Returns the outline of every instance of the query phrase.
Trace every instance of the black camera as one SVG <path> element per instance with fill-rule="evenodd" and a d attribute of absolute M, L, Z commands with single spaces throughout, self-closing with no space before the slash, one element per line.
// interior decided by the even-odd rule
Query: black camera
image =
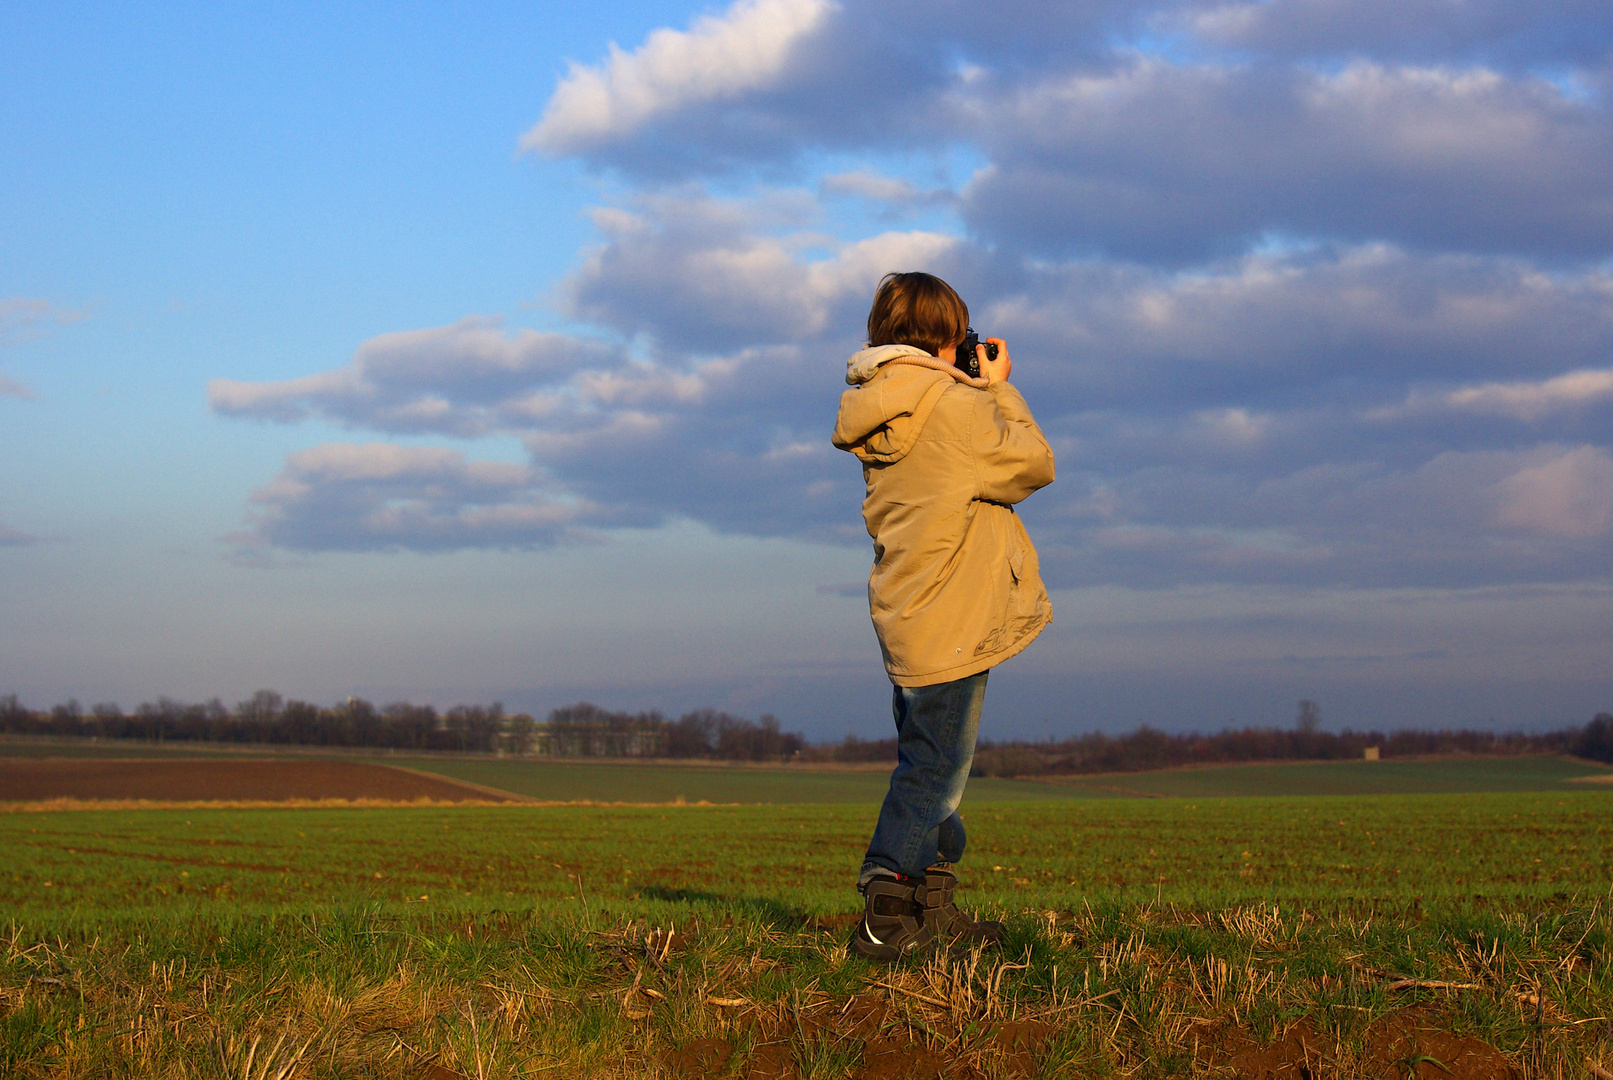
<path fill-rule="evenodd" d="M 979 360 L 976 349 L 981 342 L 978 333 L 972 327 L 967 329 L 963 342 L 956 349 L 955 366 L 963 370 L 972 378 L 980 378 Z M 999 347 L 996 343 L 987 342 L 985 346 L 988 360 L 995 361 L 998 355 Z"/>

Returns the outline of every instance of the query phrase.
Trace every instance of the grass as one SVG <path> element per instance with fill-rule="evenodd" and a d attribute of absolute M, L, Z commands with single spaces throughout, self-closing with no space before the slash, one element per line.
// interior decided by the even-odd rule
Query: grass
<path fill-rule="evenodd" d="M 94 811 L 0 814 L 0 910 L 51 921 L 76 911 L 89 918 L 217 905 L 262 912 L 311 902 L 413 904 L 476 910 L 590 898 L 596 909 L 662 918 L 735 908 L 827 914 L 850 909 L 857 899 L 849 888 L 871 824 L 872 807 L 605 807 L 513 805 L 392 809 Z M 1604 888 L 1613 878 L 1613 792 L 1212 800 L 1124 800 L 984 805 L 968 811 L 971 897 L 1011 909 L 1070 908 L 1096 895 L 1120 902 L 1155 900 L 1203 905 L 1352 898 L 1539 897 Z"/>
<path fill-rule="evenodd" d="M 1545 902 L 1499 912 L 1416 911 L 1385 905 L 1327 913 L 1254 905 L 1218 911 L 1102 905 L 1015 918 L 1002 953 L 943 956 L 887 971 L 846 959 L 837 936 L 753 916 L 670 925 L 642 919 L 600 924 L 534 911 L 466 917 L 388 915 L 360 905 L 264 919 L 169 917 L 141 927 L 0 941 L 0 1073 L 10 1076 L 270 1077 L 412 1077 L 432 1063 L 437 1077 L 745 1075 L 773 1064 L 798 1077 L 843 1077 L 866 1065 L 932 1063 L 972 1076 L 1226 1075 L 1299 1030 L 1322 1049 L 1309 1063 L 1311 1076 L 1397 1075 L 1371 1068 L 1431 1055 L 1391 1039 L 1429 1027 L 1490 1053 L 1489 1065 L 1528 1064 L 1538 1076 L 1575 1076 L 1587 1056 L 1605 1053 L 1610 951 L 1608 919 L 1598 906 Z M 1469 988 L 1391 988 L 1405 970 Z"/>
<path fill-rule="evenodd" d="M 1303 1049 L 1313 1076 L 1495 1076 L 1510 1064 L 1538 1076 L 1581 1077 L 1586 1057 L 1612 1060 L 1613 972 L 1613 790 L 1575 792 L 970 804 L 965 904 L 1009 919 L 1005 949 L 880 969 L 844 957 L 845 918 L 858 903 L 849 885 L 873 816 L 866 806 L 445 807 L 356 810 L 92 811 L 0 814 L 0 1076 L 416 1077 L 427 1062 L 463 1077 L 779 1075 L 838 1077 L 932 1064 L 985 1076 L 1216 1076 Z M 1489 1072 L 1460 1073 L 1452 1047 L 1488 1062 Z"/>
<path fill-rule="evenodd" d="M 848 886 L 886 779 L 881 772 L 388 757 L 386 761 L 556 801 L 736 804 L 20 812 L 0 815 L 0 1077 L 240 1078 L 661 1076 L 691 1078 L 1225 1076 L 1582 1077 L 1588 1060 L 1613 1064 L 1613 789 L 1574 781 L 1610 770 L 1562 757 L 1274 764 L 1043 780 L 970 782 L 966 905 L 1009 921 L 1006 948 L 879 969 L 845 958 L 843 944 L 858 901 Z"/>

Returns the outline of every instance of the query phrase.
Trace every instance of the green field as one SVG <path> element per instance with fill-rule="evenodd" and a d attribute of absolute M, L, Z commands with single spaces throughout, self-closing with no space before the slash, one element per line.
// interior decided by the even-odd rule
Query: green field
<path fill-rule="evenodd" d="M 458 808 L 117 811 L 0 814 L 0 910 L 28 920 L 103 919 L 179 909 L 263 910 L 312 903 L 411 902 L 471 911 L 582 899 L 617 913 L 643 913 L 664 902 L 690 911 L 743 906 L 818 914 L 849 910 L 856 899 L 850 888 L 872 820 L 872 806 L 688 807 L 475 806 Z M 1613 878 L 1613 791 L 1561 793 L 1206 800 L 1122 800 L 982 805 L 967 813 L 969 885 L 976 900 L 1013 910 L 1069 909 L 1097 897 L 1124 902 L 1152 898 L 1195 905 L 1457 897 L 1538 897 L 1605 890 Z"/>
<path fill-rule="evenodd" d="M 986 801 L 971 784 L 964 903 L 1010 921 L 1004 950 L 877 969 L 844 956 L 855 874 L 874 805 L 505 806 L 12 812 L 0 818 L 0 1077 L 418 1078 L 429 1064 L 437 1077 L 663 1076 L 736 1078 L 1234 1076 L 1283 1060 L 1315 1077 L 1581 1076 L 1586 1059 L 1612 1060 L 1613 963 L 1613 789 L 1561 782 L 1548 771 L 1536 780 L 1561 790 L 1446 794 Z"/>

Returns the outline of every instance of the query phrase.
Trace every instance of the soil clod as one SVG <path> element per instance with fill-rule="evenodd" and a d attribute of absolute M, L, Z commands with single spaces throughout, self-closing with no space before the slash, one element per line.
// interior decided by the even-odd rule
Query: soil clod
<path fill-rule="evenodd" d="M 724 1075 L 733 1052 L 733 1045 L 721 1038 L 703 1038 L 689 1042 L 681 1048 L 668 1051 L 664 1058 L 665 1065 L 674 1075 L 691 1080 L 706 1080 L 706 1078 Z"/>

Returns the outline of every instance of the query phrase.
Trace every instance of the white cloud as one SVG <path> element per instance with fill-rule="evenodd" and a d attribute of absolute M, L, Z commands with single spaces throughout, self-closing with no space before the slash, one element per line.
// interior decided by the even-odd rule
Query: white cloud
<path fill-rule="evenodd" d="M 1502 500 L 1497 517 L 1502 524 L 1551 537 L 1579 540 L 1603 537 L 1613 531 L 1613 459 L 1604 448 L 1587 445 L 1565 451 L 1543 463 L 1522 468 L 1501 483 Z"/>
<path fill-rule="evenodd" d="M 1247 408 L 1237 407 L 1206 410 L 1197 413 L 1194 419 L 1199 429 L 1212 441 L 1238 447 L 1248 447 L 1260 443 L 1271 428 L 1271 417 L 1253 412 Z"/>
<path fill-rule="evenodd" d="M 853 172 L 828 176 L 821 181 L 820 188 L 827 195 L 846 195 L 887 202 L 910 202 L 923 195 L 909 180 L 892 178 L 866 172 Z"/>
<path fill-rule="evenodd" d="M 1553 413 L 1613 399 L 1613 369 L 1582 369 L 1537 382 L 1490 383 L 1457 389 L 1441 396 L 1441 402 L 1450 408 L 1477 413 L 1508 416 L 1525 421 L 1535 421 Z"/>
<path fill-rule="evenodd" d="M 37 393 L 30 387 L 6 376 L 0 376 L 0 397 L 15 397 L 25 399 L 32 399 L 37 397 Z"/>
<path fill-rule="evenodd" d="M 909 180 L 863 171 L 827 175 L 820 181 L 819 190 L 826 197 L 852 197 L 883 204 L 892 209 L 903 209 L 954 204 L 957 199 L 956 192 L 943 188 L 922 189 Z"/>
<path fill-rule="evenodd" d="M 339 400 L 363 396 L 362 385 L 356 371 L 348 369 L 273 382 L 246 382 L 222 378 L 210 379 L 207 385 L 207 402 L 214 411 L 225 415 L 244 416 L 288 422 L 299 421 L 308 415 L 307 401 L 316 400 Z"/>
<path fill-rule="evenodd" d="M 654 117 L 694 105 L 733 100 L 743 93 L 774 88 L 786 75 L 798 45 L 819 30 L 836 5 L 827 0 L 741 0 L 720 16 L 702 16 L 689 31 L 657 29 L 636 52 L 625 53 L 612 43 L 608 60 L 598 66 L 574 65 L 553 93 L 541 120 L 523 138 L 521 147 L 558 155 L 582 152 L 597 144 L 633 135 Z"/>

